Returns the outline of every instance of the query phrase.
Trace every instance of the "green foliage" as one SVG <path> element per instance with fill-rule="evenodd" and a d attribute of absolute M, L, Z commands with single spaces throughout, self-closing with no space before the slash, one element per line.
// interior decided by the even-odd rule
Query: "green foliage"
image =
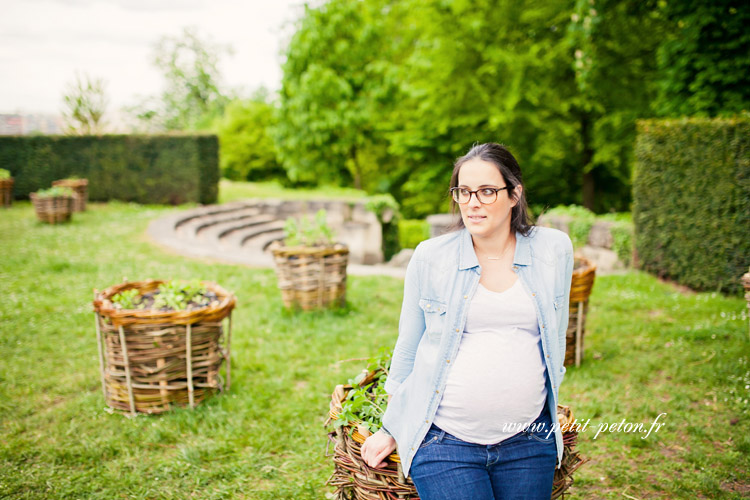
<path fill-rule="evenodd" d="M 632 217 L 631 213 L 627 212 L 621 213 L 611 213 L 598 216 L 597 219 L 611 222 L 610 231 L 613 238 L 613 249 L 617 254 L 620 261 L 627 267 L 632 266 L 632 261 L 634 238 L 634 233 Z"/>
<path fill-rule="evenodd" d="M 89 200 L 104 201 L 115 199 L 145 203 L 179 204 L 189 202 L 212 203 L 217 199 L 219 178 L 218 155 L 218 141 L 216 136 L 205 135 L 138 136 L 117 135 L 98 136 L 12 136 L 0 137 L 0 164 L 6 166 L 15 178 L 14 191 L 17 196 L 24 196 L 56 180 L 72 176 L 89 179 Z"/>
<path fill-rule="evenodd" d="M 398 224 L 400 246 L 403 248 L 415 248 L 420 242 L 429 238 L 429 225 L 425 219 L 401 219 Z"/>
<path fill-rule="evenodd" d="M 111 302 L 119 309 L 132 310 L 141 308 L 142 304 L 141 297 L 138 290 L 134 288 L 123 291 L 113 296 Z"/>
<path fill-rule="evenodd" d="M 682 0 L 678 2 L 664 2 L 664 15 L 676 29 L 663 43 L 659 49 L 659 64 L 661 71 L 659 99 L 654 106 L 662 116 L 678 117 L 682 115 L 699 116 L 733 115 L 750 108 L 750 32 L 747 28 L 750 23 L 750 9 L 746 2 L 734 0 Z"/>
<path fill-rule="evenodd" d="M 387 261 L 400 250 L 398 228 L 398 223 L 401 217 L 399 204 L 391 194 L 376 194 L 368 197 L 365 203 L 365 208 L 375 214 L 381 225 L 382 237 L 382 249 L 385 261 Z"/>
<path fill-rule="evenodd" d="M 144 296 L 140 295 L 137 289 L 131 288 L 114 295 L 111 300 L 117 309 L 138 309 L 171 310 L 178 311 L 191 309 L 208 305 L 210 297 L 206 298 L 207 290 L 199 280 L 171 280 L 161 284 L 152 295 L 153 301 L 147 301 Z"/>
<path fill-rule="evenodd" d="M 279 177 L 283 178 L 287 175 L 276 160 L 276 149 L 267 130 L 274 125 L 274 109 L 261 94 L 254 98 L 246 101 L 234 100 L 227 107 L 222 118 L 218 121 L 216 127 L 221 149 L 220 166 L 223 177 L 233 180 L 245 181 L 250 180 L 262 180 Z"/>
<path fill-rule="evenodd" d="M 596 219 L 596 214 L 582 206 L 576 205 L 571 205 L 567 206 L 561 206 L 555 207 L 546 212 L 548 215 L 566 215 L 572 217 L 568 223 L 569 235 L 573 244 L 574 248 L 579 248 L 586 245 L 590 231 Z"/>
<path fill-rule="evenodd" d="M 277 125 L 272 132 L 284 168 L 294 184 L 322 184 L 349 185 L 374 191 L 383 171 L 379 159 L 384 153 L 385 145 L 378 107 L 384 104 L 393 105 L 391 92 L 395 85 L 393 79 L 388 77 L 389 54 L 381 49 L 385 42 L 384 20 L 389 16 L 383 14 L 384 2 L 380 0 L 369 2 L 352 2 L 345 0 L 332 0 L 316 8 L 305 5 L 305 15 L 287 47 Z"/>
<path fill-rule="evenodd" d="M 738 279 L 746 270 L 750 253 L 750 169 L 750 118 L 744 117 L 728 119 L 689 119 L 640 122 L 636 150 L 638 159 L 634 176 L 633 209 L 637 253 L 642 268 L 659 276 L 669 278 L 697 290 L 716 290 L 738 294 L 743 290 Z"/>
<path fill-rule="evenodd" d="M 323 246 L 331 246 L 334 242 L 334 235 L 333 231 L 328 224 L 326 218 L 326 210 L 320 209 L 311 220 L 306 214 L 298 219 L 290 216 L 285 222 L 284 229 L 284 242 L 286 246 L 304 246 L 308 247 Z"/>
<path fill-rule="evenodd" d="M 130 109 L 148 131 L 172 130 L 207 130 L 216 118 L 220 117 L 229 99 L 221 90 L 221 77 L 218 69 L 219 59 L 223 53 L 232 53 L 231 47 L 225 47 L 201 38 L 195 28 L 184 28 L 180 36 L 163 36 L 154 48 L 153 61 L 157 69 L 163 73 L 166 85 L 165 89 L 159 97 L 150 97 Z"/>
<path fill-rule="evenodd" d="M 0 168 L 0 179 L 7 179 L 11 178 L 11 174 L 8 170 Z"/>
<path fill-rule="evenodd" d="M 389 396 L 385 390 L 385 386 L 391 359 L 391 351 L 381 350 L 381 355 L 368 359 L 368 368 L 352 379 L 349 379 L 348 384 L 352 386 L 342 404 L 342 411 L 333 422 L 334 428 L 347 426 L 352 433 L 360 425 L 367 428 L 371 432 L 376 432 L 382 425 L 382 417 L 385 412 Z M 375 372 L 374 376 L 363 385 L 362 383 L 370 372 Z"/>
<path fill-rule="evenodd" d="M 108 100 L 103 79 L 93 79 L 88 75 L 82 76 L 77 74 L 75 82 L 67 84 L 63 97 L 64 105 L 63 117 L 67 125 L 66 130 L 67 134 L 82 135 L 99 134 L 103 132 L 104 124 L 103 117 L 106 111 Z"/>
<path fill-rule="evenodd" d="M 42 189 L 36 192 L 37 197 L 42 198 L 65 197 L 70 197 L 74 196 L 74 192 L 71 188 L 67 187 L 59 186 L 53 186 L 53 187 Z"/>

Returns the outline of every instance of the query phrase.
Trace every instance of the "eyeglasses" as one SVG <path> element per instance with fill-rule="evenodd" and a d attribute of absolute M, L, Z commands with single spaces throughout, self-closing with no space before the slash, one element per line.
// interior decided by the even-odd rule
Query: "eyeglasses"
<path fill-rule="evenodd" d="M 511 190 L 514 186 L 506 186 L 502 188 L 493 188 L 487 187 L 472 191 L 466 188 L 454 187 L 450 189 L 451 194 L 454 201 L 460 204 L 465 204 L 469 202 L 472 194 L 476 194 L 478 201 L 483 204 L 493 204 L 497 199 L 497 194 L 498 192 L 506 189 Z"/>

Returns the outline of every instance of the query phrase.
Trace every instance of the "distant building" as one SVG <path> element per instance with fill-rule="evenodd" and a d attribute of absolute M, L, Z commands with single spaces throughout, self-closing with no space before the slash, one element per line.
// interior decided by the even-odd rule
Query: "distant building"
<path fill-rule="evenodd" d="M 0 114 L 0 135 L 28 135 L 35 134 L 54 135 L 63 133 L 63 121 L 61 117 L 53 115 L 43 114 Z"/>

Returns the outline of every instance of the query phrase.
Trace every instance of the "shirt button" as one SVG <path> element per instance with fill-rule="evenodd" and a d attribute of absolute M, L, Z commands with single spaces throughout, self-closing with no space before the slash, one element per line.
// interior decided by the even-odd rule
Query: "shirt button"
<path fill-rule="evenodd" d="M 435 394 L 439 394 L 439 390 L 434 391 L 437 393 Z"/>
<path fill-rule="evenodd" d="M 468 295 L 466 295 L 465 294 L 464 299 L 468 299 Z"/>
<path fill-rule="evenodd" d="M 430 308 L 431 307 L 429 303 L 428 305 L 427 303 L 426 308 Z"/>
<path fill-rule="evenodd" d="M 535 293 L 532 293 L 532 296 L 535 296 Z"/>
<path fill-rule="evenodd" d="M 547 355 L 545 356 L 548 358 L 551 356 Z"/>
<path fill-rule="evenodd" d="M 446 359 L 446 363 L 450 363 L 450 362 L 449 358 L 447 361 Z"/>

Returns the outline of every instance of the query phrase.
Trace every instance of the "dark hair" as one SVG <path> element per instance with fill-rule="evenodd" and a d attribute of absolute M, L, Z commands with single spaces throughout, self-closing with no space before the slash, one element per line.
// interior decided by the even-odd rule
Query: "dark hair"
<path fill-rule="evenodd" d="M 516 205 L 512 208 L 511 217 L 511 231 L 517 231 L 527 237 L 535 224 L 528 212 L 528 207 L 524 188 L 518 197 L 515 186 L 523 186 L 521 170 L 517 160 L 505 146 L 495 143 L 474 144 L 469 152 L 455 161 L 449 187 L 457 187 L 459 174 L 462 165 L 472 159 L 477 158 L 495 165 L 501 174 L 506 184 L 514 186 L 513 190 L 506 190 L 508 198 L 512 196 L 518 199 Z M 459 217 L 453 229 L 460 229 L 464 227 L 463 219 Z M 455 215 L 458 204 L 450 198 L 452 211 Z"/>

